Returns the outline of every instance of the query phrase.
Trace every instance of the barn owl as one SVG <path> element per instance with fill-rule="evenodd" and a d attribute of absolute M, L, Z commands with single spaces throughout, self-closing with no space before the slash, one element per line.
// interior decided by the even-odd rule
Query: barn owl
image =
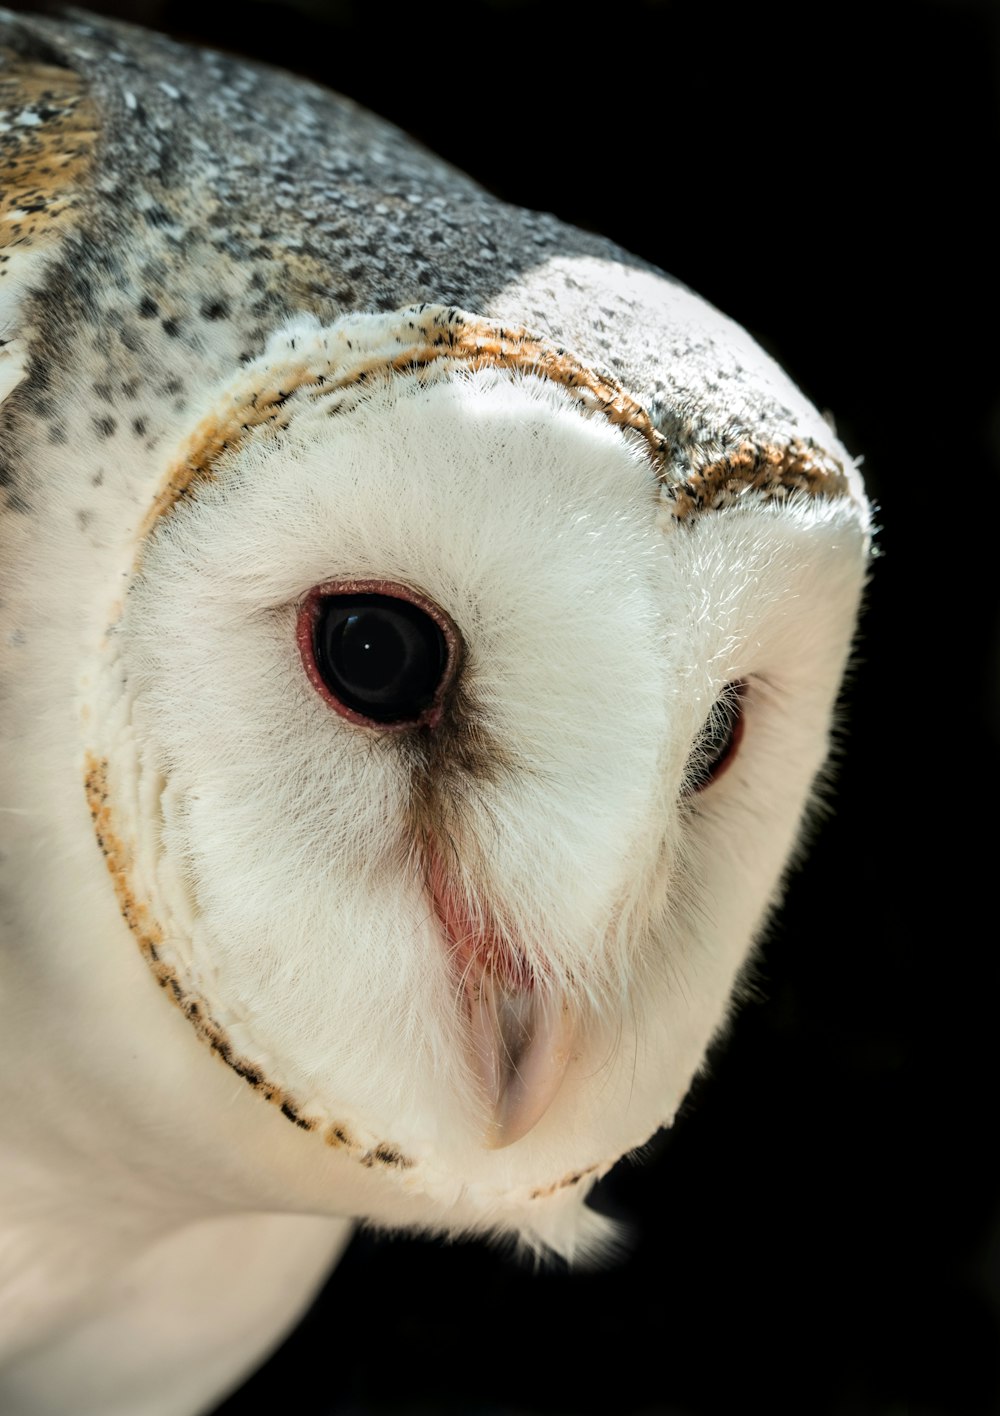
<path fill-rule="evenodd" d="M 602 238 L 500 202 L 387 124 L 307 82 L 84 14 L 57 21 L 0 13 L 0 222 L 0 663 L 2 667 L 0 1049 L 8 1082 L 0 1147 L 0 1406 L 8 1415 L 189 1416 L 209 1409 L 287 1330 L 332 1265 L 353 1222 L 513 1239 L 527 1249 L 587 1261 L 608 1244 L 607 1223 L 585 1206 L 593 1182 L 671 1120 L 726 1018 L 797 843 L 828 739 L 867 564 L 870 518 L 857 468 L 822 417 L 746 333 L 682 285 Z"/>

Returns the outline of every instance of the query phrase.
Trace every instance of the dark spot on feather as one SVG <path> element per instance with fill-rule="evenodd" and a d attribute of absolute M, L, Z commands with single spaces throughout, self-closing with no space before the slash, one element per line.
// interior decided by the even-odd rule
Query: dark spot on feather
<path fill-rule="evenodd" d="M 285 1101 L 281 1105 L 280 1109 L 283 1115 L 299 1127 L 308 1131 L 313 1128 L 313 1123 L 300 1116 L 293 1106 L 289 1102 Z"/>
<path fill-rule="evenodd" d="M 382 1144 L 375 1148 L 374 1155 L 379 1162 L 389 1167 L 405 1169 L 412 1168 L 414 1162 L 403 1155 L 397 1148 Z"/>

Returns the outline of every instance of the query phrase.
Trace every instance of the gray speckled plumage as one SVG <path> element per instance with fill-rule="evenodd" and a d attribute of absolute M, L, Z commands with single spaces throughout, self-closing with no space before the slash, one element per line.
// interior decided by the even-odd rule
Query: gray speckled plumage
<path fill-rule="evenodd" d="M 49 442 L 77 445 L 97 434 L 110 465 L 149 451 L 178 428 L 193 392 L 259 354 L 270 331 L 291 315 L 308 310 L 326 323 L 351 310 L 388 310 L 421 302 L 455 304 L 481 315 L 525 326 L 620 380 L 668 440 L 670 475 L 678 480 L 751 444 L 816 446 L 826 468 L 843 462 L 843 452 L 810 405 L 742 330 L 675 282 L 603 238 L 574 229 L 547 215 L 505 205 L 398 131 L 348 101 L 288 75 L 83 14 L 66 22 L 7 15 L 0 22 L 9 78 L 44 64 L 77 73 L 94 118 L 80 144 L 89 162 L 75 186 L 75 207 L 40 278 L 24 243 L 8 246 L 5 281 L 32 286 L 18 324 L 30 328 L 31 376 L 8 402 L 4 452 L 8 503 L 23 511 L 33 496 L 19 468 L 43 419 Z M 34 105 L 8 114 L 7 135 L 43 130 L 53 111 L 43 87 Z M 7 191 L 3 210 L 21 198 Z"/>

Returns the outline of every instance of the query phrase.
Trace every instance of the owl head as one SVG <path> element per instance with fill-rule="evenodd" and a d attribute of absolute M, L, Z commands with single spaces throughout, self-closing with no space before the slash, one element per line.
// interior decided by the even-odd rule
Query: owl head
<path fill-rule="evenodd" d="M 334 298 L 334 261 L 322 291 L 238 329 L 209 314 L 185 347 L 174 307 L 205 306 L 205 280 L 249 293 L 260 270 L 235 274 L 224 246 L 206 274 L 177 260 L 178 230 L 202 238 L 201 217 L 170 210 L 148 171 L 131 207 L 114 207 L 118 246 L 97 245 L 73 203 L 57 207 L 13 314 L 6 445 L 38 520 L 31 538 L 12 533 L 13 653 L 24 688 L 12 719 L 25 747 L 10 780 L 47 804 L 22 856 L 41 860 L 21 914 L 39 936 L 31 1009 L 67 1008 L 63 1053 L 82 1065 L 110 1130 L 129 1153 L 247 1206 L 308 1209 L 448 1230 L 504 1234 L 569 1254 L 597 1246 L 602 1225 L 583 1205 L 593 1181 L 672 1118 L 719 1031 L 781 885 L 823 762 L 865 571 L 869 513 L 851 461 L 816 413 L 744 334 L 661 274 L 639 270 L 614 248 L 573 255 L 576 236 L 524 217 L 518 271 L 468 278 L 464 246 L 442 254 L 439 288 L 466 279 L 470 307 L 410 296 L 410 283 L 378 275 L 378 297 Z M 113 352 L 62 296 L 78 289 L 83 268 L 102 312 L 127 308 Z M 66 180 L 110 230 L 113 203 L 99 180 L 70 166 Z M 120 388 L 142 389 L 152 411 L 108 412 Z M 302 258 L 285 253 L 288 289 L 299 290 Z M 63 109 L 90 102 L 74 72 Z M 166 43 L 149 41 L 142 62 L 154 67 Z"/>

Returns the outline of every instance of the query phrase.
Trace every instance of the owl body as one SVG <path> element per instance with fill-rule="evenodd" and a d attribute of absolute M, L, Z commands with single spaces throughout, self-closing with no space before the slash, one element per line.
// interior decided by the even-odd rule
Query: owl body
<path fill-rule="evenodd" d="M 530 1248 L 586 1258 L 606 1240 L 584 1198 L 598 1176 L 670 1121 L 719 1029 L 779 887 L 819 770 L 865 573 L 869 516 L 856 470 L 822 418 L 744 332 L 684 287 L 603 239 L 499 202 L 385 123 L 305 82 L 108 22 L 5 17 L 0 385 L 2 764 L 0 1048 L 20 1080 L 3 1122 L 0 1284 L 6 1409 L 182 1414 L 205 1409 L 278 1339 L 330 1267 L 352 1220 L 514 1238 Z M 401 646 L 383 682 L 371 663 L 380 643 Z"/>

